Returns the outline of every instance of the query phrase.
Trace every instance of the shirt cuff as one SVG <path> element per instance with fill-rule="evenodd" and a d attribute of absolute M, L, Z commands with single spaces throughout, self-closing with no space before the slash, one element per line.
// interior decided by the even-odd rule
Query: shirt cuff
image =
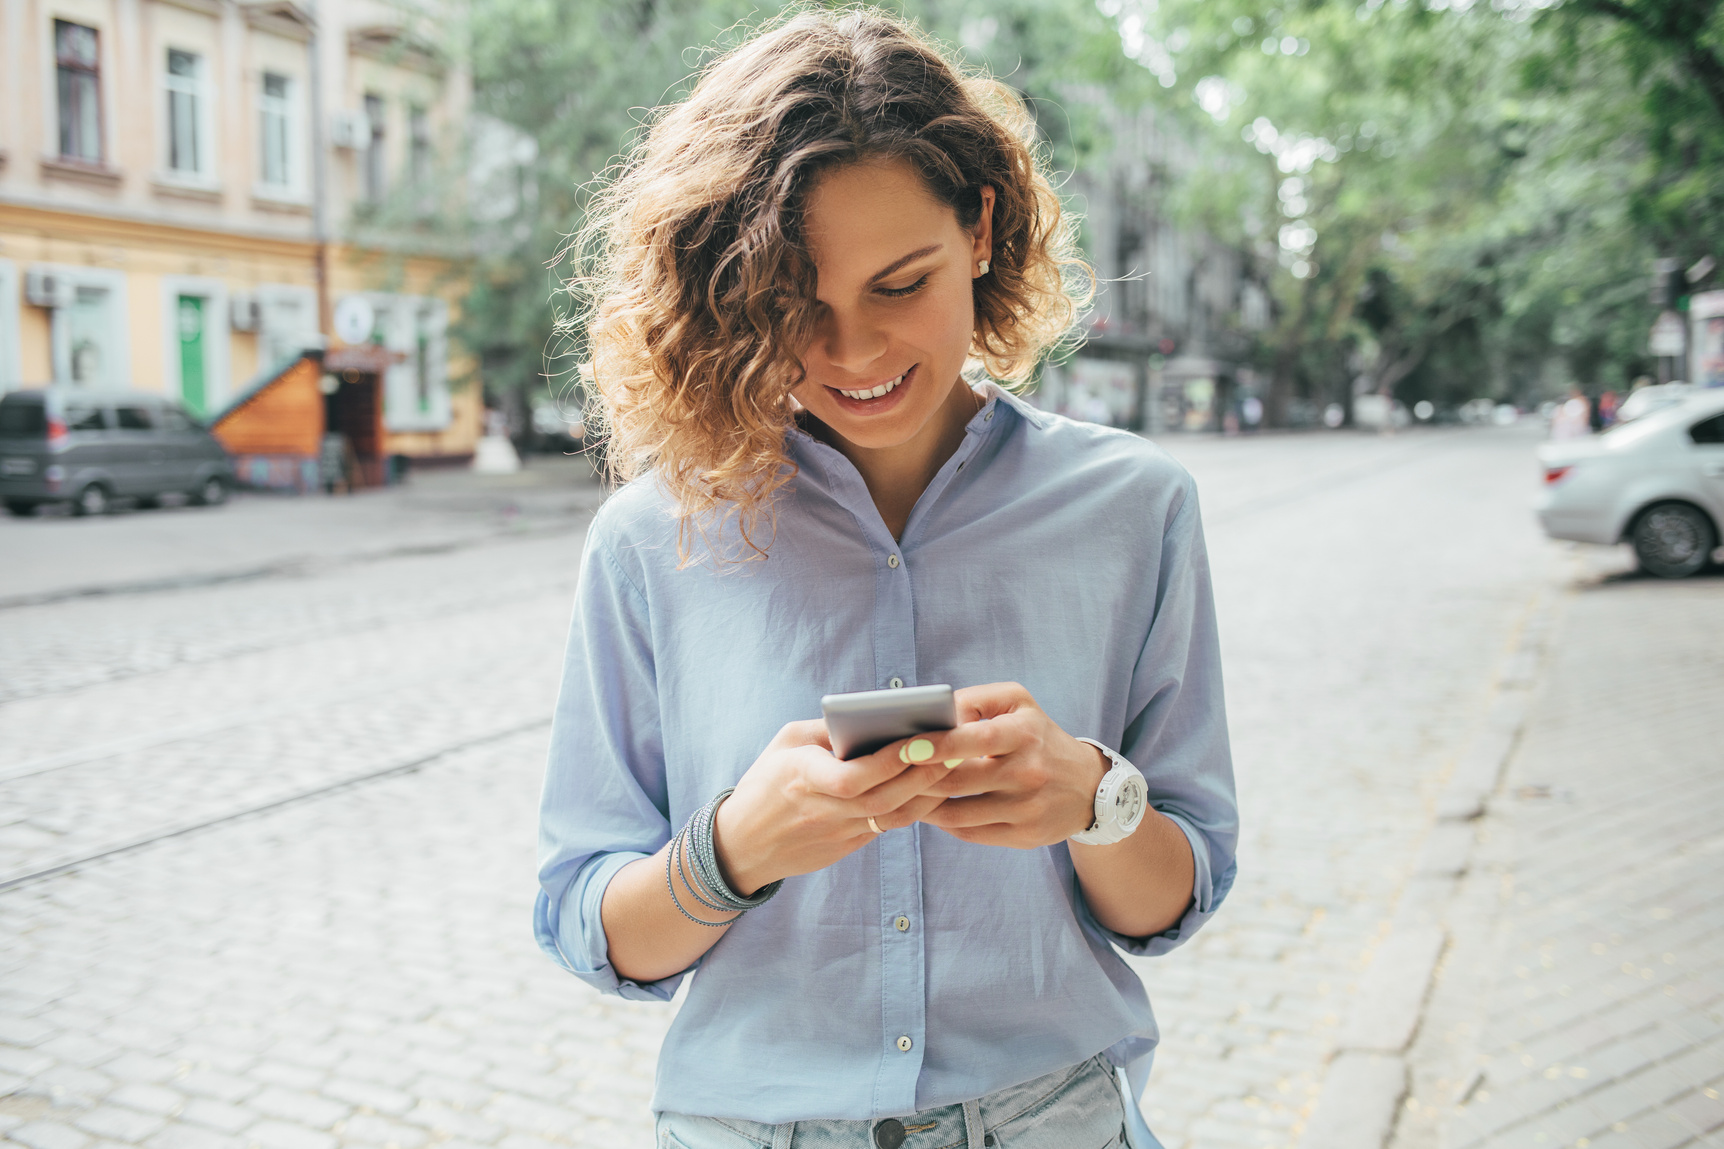
<path fill-rule="evenodd" d="M 1135 956 L 1156 956 L 1169 952 L 1191 938 L 1217 911 L 1233 885 L 1237 863 L 1231 859 L 1219 878 L 1213 874 L 1209 847 L 1206 839 L 1184 815 L 1168 811 L 1158 811 L 1182 830 L 1190 844 L 1194 867 L 1194 875 L 1191 905 L 1179 922 L 1164 932 L 1146 937 L 1129 937 L 1108 929 L 1089 915 L 1096 929 L 1113 944 L 1126 953 Z"/>
<path fill-rule="evenodd" d="M 568 971 L 601 992 L 633 1000 L 670 1002 L 687 971 L 683 971 L 655 981 L 642 982 L 620 977 L 608 961 L 608 943 L 604 933 L 601 911 L 603 897 L 608 885 L 621 869 L 635 860 L 651 856 L 641 852 L 622 851 L 600 855 L 587 863 L 555 904 L 542 889 L 535 904 L 535 935 L 541 948 Z"/>

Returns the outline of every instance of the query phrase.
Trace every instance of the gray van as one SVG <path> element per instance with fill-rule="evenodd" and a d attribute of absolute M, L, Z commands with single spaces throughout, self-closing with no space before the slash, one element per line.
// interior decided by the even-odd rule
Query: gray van
<path fill-rule="evenodd" d="M 14 515 L 28 515 L 43 503 L 69 503 L 75 515 L 105 514 L 119 498 L 150 506 L 162 494 L 181 492 L 200 505 L 224 503 L 236 477 L 228 452 L 180 404 L 157 394 L 119 391 L 100 392 L 54 386 L 0 394 L 0 499 Z"/>

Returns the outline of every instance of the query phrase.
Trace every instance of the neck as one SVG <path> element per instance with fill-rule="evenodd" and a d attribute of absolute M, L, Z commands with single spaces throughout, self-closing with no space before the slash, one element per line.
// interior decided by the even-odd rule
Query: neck
<path fill-rule="evenodd" d="M 818 436 L 846 456 L 859 471 L 877 508 L 894 538 L 900 538 L 914 505 L 938 471 L 962 442 L 965 426 L 982 405 L 983 399 L 961 379 L 955 381 L 940 408 L 909 441 L 889 447 L 871 448 L 855 445 L 822 424 L 818 424 Z"/>

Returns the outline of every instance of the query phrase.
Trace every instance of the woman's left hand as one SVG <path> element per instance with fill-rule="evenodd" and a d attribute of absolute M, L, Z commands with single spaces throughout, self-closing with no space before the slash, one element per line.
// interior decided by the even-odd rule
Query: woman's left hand
<path fill-rule="evenodd" d="M 928 755 L 912 742 L 904 748 L 915 759 L 958 763 L 925 792 L 946 797 L 943 803 L 920 819 L 966 842 L 1031 849 L 1056 843 L 1088 828 L 1094 820 L 1094 798 L 1107 766 L 1100 752 L 1065 732 L 1042 710 L 1024 687 L 1015 683 L 997 683 L 955 691 L 959 725 L 951 731 L 921 736 L 934 747 Z"/>

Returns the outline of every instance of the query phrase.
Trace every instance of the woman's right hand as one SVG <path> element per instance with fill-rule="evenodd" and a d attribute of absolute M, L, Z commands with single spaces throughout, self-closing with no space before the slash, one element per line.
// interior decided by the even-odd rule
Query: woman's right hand
<path fill-rule="evenodd" d="M 939 761 L 907 764 L 898 753 L 905 743 L 896 742 L 871 755 L 844 761 L 833 756 L 824 720 L 810 720 L 786 724 L 748 770 L 716 813 L 715 846 L 725 877 L 737 894 L 748 896 L 775 880 L 821 870 L 865 845 L 876 836 L 868 821 L 871 816 L 882 832 L 914 823 L 940 805 L 944 797 L 923 793 L 948 772 Z"/>

